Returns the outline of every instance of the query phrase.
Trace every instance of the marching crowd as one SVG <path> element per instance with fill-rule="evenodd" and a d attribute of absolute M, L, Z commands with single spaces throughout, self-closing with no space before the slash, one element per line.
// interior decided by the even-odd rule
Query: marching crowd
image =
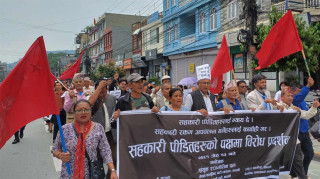
<path fill-rule="evenodd" d="M 133 73 L 126 79 L 120 79 L 117 73 L 111 78 L 105 78 L 98 80 L 94 84 L 88 77 L 84 77 L 80 74 L 75 74 L 70 86 L 70 90 L 65 89 L 58 81 L 54 86 L 56 97 L 60 110 L 60 117 L 65 141 L 67 148 L 67 154 L 62 151 L 62 143 L 57 122 L 57 116 L 54 114 L 50 121 L 49 130 L 53 132 L 53 138 L 54 144 L 52 151 L 54 156 L 63 161 L 61 174 L 61 178 L 89 178 L 93 172 L 91 161 L 100 161 L 108 165 L 107 178 L 117 179 L 115 170 L 117 151 L 116 147 L 117 125 L 116 121 L 119 117 L 121 111 L 136 110 L 150 110 L 155 113 L 163 111 L 196 111 L 205 116 L 210 112 L 219 111 L 223 111 L 228 115 L 231 111 L 240 110 L 278 110 L 282 111 L 287 110 L 297 110 L 301 112 L 300 126 L 296 152 L 290 174 L 292 178 L 296 177 L 307 179 L 308 168 L 313 157 L 314 153 L 309 133 L 308 120 L 317 114 L 317 109 L 320 105 L 316 99 L 309 110 L 305 101 L 305 99 L 314 83 L 313 79 L 309 77 L 307 85 L 303 86 L 298 85 L 290 86 L 284 82 L 280 83 L 281 89 L 276 93 L 275 98 L 271 97 L 270 93 L 267 89 L 266 77 L 260 74 L 253 77 L 252 83 L 255 89 L 249 93 L 248 86 L 245 81 L 238 81 L 237 84 L 230 82 L 224 85 L 222 94 L 219 98 L 210 92 L 211 80 L 206 78 L 199 79 L 195 85 L 189 88 L 193 90 L 184 97 L 184 86 L 179 86 L 173 87 L 170 76 L 163 76 L 161 79 L 161 86 L 157 86 L 153 83 L 147 82 L 145 78 L 137 73 Z M 72 175 L 67 175 L 67 168 L 65 162 L 69 162 Z M 109 93 L 116 90 L 119 90 L 119 96 L 115 96 Z M 20 139 L 17 131 L 15 140 Z M 24 134 L 20 132 L 20 138 Z"/>

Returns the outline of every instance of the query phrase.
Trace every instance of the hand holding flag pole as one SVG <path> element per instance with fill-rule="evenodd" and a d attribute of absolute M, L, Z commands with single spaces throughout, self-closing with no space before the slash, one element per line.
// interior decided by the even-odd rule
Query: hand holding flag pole
<path fill-rule="evenodd" d="M 63 152 L 66 153 L 67 153 L 66 145 L 65 144 L 64 137 L 61 125 L 60 115 L 55 115 L 57 116 L 57 120 L 59 128 L 60 135 L 62 144 Z M 71 173 L 70 166 L 69 162 L 66 162 L 67 169 L 69 176 Z"/>

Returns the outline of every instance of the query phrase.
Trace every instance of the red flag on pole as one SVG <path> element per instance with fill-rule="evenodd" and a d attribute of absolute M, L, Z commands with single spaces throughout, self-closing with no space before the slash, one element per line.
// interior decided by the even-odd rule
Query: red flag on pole
<path fill-rule="evenodd" d="M 7 140 L 9 140 L 14 133 L 30 122 L 39 118 L 52 114 L 59 114 L 59 108 L 55 98 L 55 93 L 53 87 L 54 82 L 51 76 L 43 38 L 44 37 L 39 37 L 33 44 L 21 60 L 5 79 L 0 86 L 0 149 L 3 147 Z"/>
<path fill-rule="evenodd" d="M 211 81 L 210 92 L 214 94 L 221 93 L 222 83 L 223 74 L 232 70 L 233 68 L 229 51 L 227 44 L 226 37 L 224 36 L 222 41 L 220 49 L 211 70 Z"/>
<path fill-rule="evenodd" d="M 60 79 L 61 80 L 72 79 L 75 73 L 78 73 L 80 68 L 81 60 L 82 56 L 84 52 L 83 50 L 76 62 L 71 66 L 64 72 L 61 74 Z"/>
<path fill-rule="evenodd" d="M 266 38 L 263 42 L 260 51 L 255 55 L 259 60 L 259 66 L 254 70 L 258 70 L 269 66 L 276 62 L 280 59 L 284 57 L 299 51 L 304 50 L 299 36 L 293 16 L 291 10 L 289 10 L 272 28 Z"/>

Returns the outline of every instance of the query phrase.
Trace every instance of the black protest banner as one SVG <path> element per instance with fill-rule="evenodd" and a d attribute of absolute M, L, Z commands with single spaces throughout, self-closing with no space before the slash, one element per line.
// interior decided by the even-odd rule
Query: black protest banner
<path fill-rule="evenodd" d="M 234 179 L 266 177 L 271 178 L 278 178 L 279 173 L 288 173 L 290 170 L 297 140 L 300 113 L 294 112 L 288 112 L 280 113 L 276 111 L 237 112 L 227 115 L 221 112 L 213 113 L 209 114 L 209 117 L 205 117 L 194 112 L 162 112 L 161 114 L 145 113 L 137 112 L 125 112 L 121 113 L 118 123 L 118 170 L 119 178 L 128 179 L 142 178 L 161 179 L 167 179 L 210 178 L 217 179 L 232 178 Z"/>

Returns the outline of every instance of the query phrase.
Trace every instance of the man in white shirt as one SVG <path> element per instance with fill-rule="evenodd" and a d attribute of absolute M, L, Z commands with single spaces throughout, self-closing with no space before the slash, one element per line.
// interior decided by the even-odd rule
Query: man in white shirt
<path fill-rule="evenodd" d="M 90 86 L 90 78 L 89 77 L 85 77 L 84 80 L 84 85 L 83 89 L 85 93 L 86 96 L 88 96 L 92 95 L 95 89 L 94 90 L 94 86 Z"/>

